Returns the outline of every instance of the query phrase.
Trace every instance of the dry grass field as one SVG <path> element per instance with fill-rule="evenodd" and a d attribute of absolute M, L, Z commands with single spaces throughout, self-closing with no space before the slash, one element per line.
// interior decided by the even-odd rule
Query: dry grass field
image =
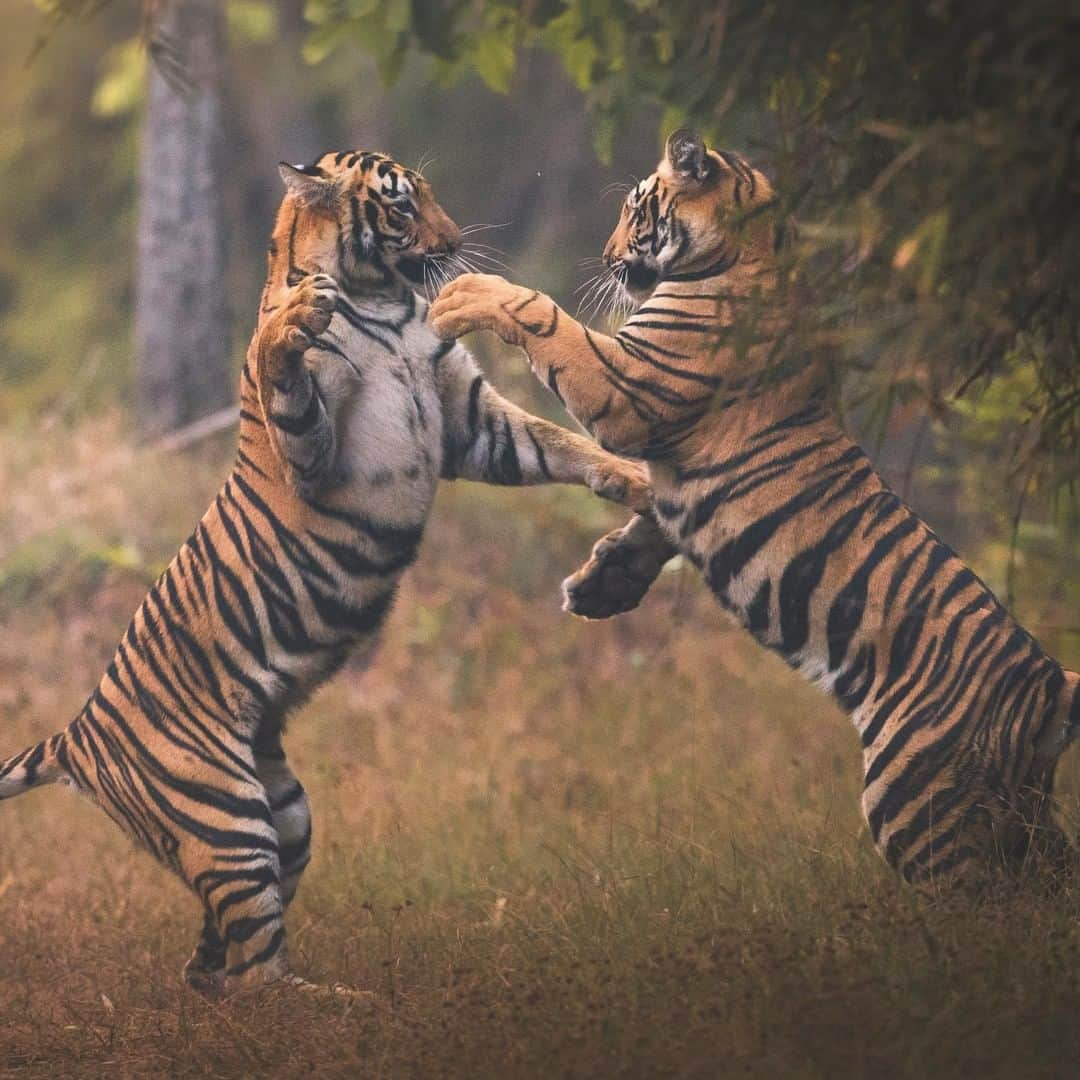
<path fill-rule="evenodd" d="M 641 612 L 590 626 L 560 614 L 557 584 L 619 514 L 582 493 L 559 491 L 508 492 L 458 484 L 442 491 L 419 564 L 409 577 L 373 665 L 347 669 L 291 722 L 288 746 L 316 813 L 315 857 L 288 921 L 294 967 L 308 978 L 371 989 L 371 1001 L 324 1000 L 277 989 L 210 1003 L 183 988 L 178 975 L 198 927 L 196 905 L 181 886 L 131 845 L 97 809 L 53 787 L 0 806 L 0 1077 L 190 1076 L 539 1077 L 1067 1077 L 1080 1063 L 1080 881 L 1062 881 L 1055 895 L 1026 880 L 971 905 L 932 906 L 901 887 L 872 851 L 859 814 L 858 740 L 834 707 L 732 628 L 688 573 L 666 573 Z M 78 427 L 7 429 L 0 441 L 0 755 L 62 727 L 92 689 L 145 588 L 206 505 L 228 466 L 228 438 L 181 459 L 135 450 L 114 418 Z M 1061 809 L 1076 822 L 1080 803 L 1067 794 Z"/>

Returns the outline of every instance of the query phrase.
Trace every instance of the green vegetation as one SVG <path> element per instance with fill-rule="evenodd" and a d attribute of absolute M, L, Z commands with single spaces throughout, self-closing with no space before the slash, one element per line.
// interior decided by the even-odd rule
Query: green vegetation
<path fill-rule="evenodd" d="M 812 254 L 812 306 L 798 346 L 821 345 L 843 374 L 850 396 L 891 405 L 918 397 L 943 410 L 950 398 L 997 374 L 1027 384 L 1017 411 L 998 421 L 999 436 L 1020 424 L 1026 429 L 1021 448 L 1050 485 L 1075 482 L 1080 455 L 1080 223 L 1075 136 L 1080 115 L 1074 47 L 1078 16 L 1054 0 L 1018 5 L 1002 0 L 971 5 L 941 0 L 809 4 L 796 0 L 763 5 L 752 0 L 707 4 L 627 0 L 584 0 L 523 4 L 461 1 L 445 5 L 314 0 L 305 9 L 315 28 L 305 48 L 312 61 L 349 44 L 366 49 L 392 79 L 412 48 L 435 57 L 434 71 L 446 78 L 470 69 L 499 93 L 511 90 L 517 54 L 533 48 L 553 51 L 594 108 L 594 143 L 604 161 L 647 102 L 661 109 L 660 136 L 686 121 L 702 127 L 715 145 L 741 147 L 773 169 L 788 207 L 803 220 L 803 259 Z"/>
<path fill-rule="evenodd" d="M 288 922 L 295 965 L 305 976 L 374 990 L 369 1005 L 272 992 L 211 1005 L 180 988 L 178 974 L 198 926 L 192 898 L 90 806 L 51 788 L 0 811 L 0 1075 L 531 1076 L 1070 1077 L 1080 1056 L 1078 882 L 1064 879 L 1052 897 L 1033 880 L 960 908 L 927 904 L 903 888 L 872 851 L 859 812 L 858 739 L 830 703 L 733 629 L 687 569 L 665 573 L 640 612 L 592 626 L 560 614 L 556 584 L 621 515 L 578 491 L 514 492 L 447 486 L 374 663 L 347 669 L 293 720 L 288 747 L 315 805 L 316 856 Z M 835 363 L 852 424 L 891 480 L 1065 664 L 1080 668 L 1080 506 L 1072 491 L 1078 472 L 1076 95 L 1066 6 L 1050 3 L 753 4 L 590 0 L 527 4 L 229 0 L 229 289 L 237 358 L 252 326 L 281 159 L 310 160 L 329 147 L 378 146 L 426 169 L 441 200 L 460 223 L 488 222 L 515 278 L 545 287 L 572 309 L 581 259 L 598 254 L 618 210 L 604 187 L 652 168 L 659 134 L 685 119 L 771 168 L 803 226 L 805 343 Z M 145 65 L 134 4 L 40 0 L 38 8 L 80 21 L 28 20 L 29 0 L 1 0 L 6 101 L 0 120 L 0 755 L 60 728 L 84 702 L 147 586 L 206 507 L 229 464 L 231 434 L 180 457 L 133 444 L 129 414 L 136 158 Z M 518 358 L 477 342 L 496 384 L 524 406 L 555 413 Z M 1062 769 L 1062 814 L 1080 826 L 1077 753 Z M 28 65 L 40 28 L 49 40 Z"/>

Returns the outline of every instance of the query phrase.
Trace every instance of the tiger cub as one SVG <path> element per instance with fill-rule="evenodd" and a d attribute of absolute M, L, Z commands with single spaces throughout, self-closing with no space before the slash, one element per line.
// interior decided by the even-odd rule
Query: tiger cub
<path fill-rule="evenodd" d="M 93 798 L 107 814 L 190 885 L 205 911 L 201 938 L 184 971 L 188 982 L 204 991 L 297 977 L 289 975 L 283 918 L 310 857 L 310 812 L 304 790 L 287 763 L 281 739 L 286 717 L 351 654 L 373 647 L 400 578 L 417 553 L 439 478 L 466 478 L 497 484 L 575 483 L 641 510 L 651 502 L 644 470 L 598 449 L 591 441 L 524 412 L 495 393 L 464 348 L 440 341 L 426 321 L 427 305 L 415 290 L 432 261 L 447 259 L 461 244 L 461 231 L 439 206 L 425 178 L 379 152 L 326 153 L 312 165 L 279 167 L 287 190 L 275 224 L 257 326 L 242 371 L 239 446 L 234 467 L 208 511 L 138 609 L 98 687 L 68 728 L 0 765 L 0 799 L 57 780 Z"/>
<path fill-rule="evenodd" d="M 671 136 L 658 169 L 629 192 L 603 261 L 638 307 L 614 337 L 597 334 L 573 320 L 548 297 L 493 276 L 465 275 L 446 286 L 431 309 L 432 325 L 447 339 L 484 327 L 526 350 L 534 372 L 607 449 L 647 461 L 656 495 L 655 517 L 642 515 L 598 543 L 589 564 L 564 584 L 569 611 L 600 618 L 635 606 L 667 560 L 679 551 L 702 572 L 717 600 L 761 642 L 832 694 L 851 716 L 862 738 L 865 784 L 862 805 L 878 850 L 908 880 L 941 884 L 978 879 L 989 856 L 1015 863 L 1035 843 L 1059 861 L 1065 840 L 1048 813 L 1055 762 L 1080 725 L 1080 674 L 1063 670 L 1009 614 L 983 583 L 888 487 L 827 409 L 815 371 L 781 361 L 775 329 L 760 300 L 773 289 L 786 226 L 767 178 L 736 153 L 708 149 L 697 135 L 682 130 Z"/>

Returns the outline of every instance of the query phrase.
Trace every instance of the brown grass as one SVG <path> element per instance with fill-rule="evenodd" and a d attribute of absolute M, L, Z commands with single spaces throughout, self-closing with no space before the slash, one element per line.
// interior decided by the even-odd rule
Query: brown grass
<path fill-rule="evenodd" d="M 1052 898 L 1030 881 L 973 906 L 932 907 L 902 888 L 871 851 L 858 810 L 858 747 L 853 732 L 829 703 L 731 627 L 689 574 L 666 574 L 642 611 L 605 624 L 582 624 L 559 613 L 557 582 L 619 514 L 574 491 L 507 492 L 456 484 L 442 492 L 420 563 L 408 580 L 374 665 L 342 674 L 293 721 L 288 746 L 316 809 L 316 855 L 288 921 L 294 965 L 305 976 L 373 989 L 371 1006 L 275 990 L 210 1004 L 182 988 L 177 975 L 196 933 L 196 906 L 180 885 L 129 844 L 98 810 L 55 788 L 0 806 L 0 1076 L 660 1076 L 1069 1076 L 1080 1057 L 1080 886 L 1066 881 Z M 194 458 L 162 460 L 133 449 L 115 418 L 67 432 L 32 429 L 0 435 L 0 752 L 13 751 L 63 725 L 95 683 L 147 582 L 200 513 L 224 472 L 226 447 L 210 447 Z"/>

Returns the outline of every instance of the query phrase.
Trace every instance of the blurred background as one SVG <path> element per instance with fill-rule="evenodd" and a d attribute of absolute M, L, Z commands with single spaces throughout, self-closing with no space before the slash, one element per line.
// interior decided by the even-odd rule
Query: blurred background
<path fill-rule="evenodd" d="M 1037 4 L 1023 16 L 1004 4 L 982 5 L 977 16 L 944 3 L 901 3 L 879 12 L 858 3 L 826 5 L 813 17 L 783 3 L 762 13 L 753 5 L 367 3 L 362 0 L 145 4 L 78 0 L 3 0 L 8 29 L 0 48 L 9 93 L 0 123 L 0 424 L 26 432 L 108 413 L 144 440 L 172 431 L 230 402 L 264 270 L 263 252 L 280 194 L 276 161 L 308 161 L 330 147 L 378 147 L 415 166 L 424 157 L 438 196 L 459 223 L 498 225 L 486 237 L 515 277 L 550 291 L 569 309 L 618 212 L 619 185 L 651 170 L 667 130 L 694 121 L 718 144 L 741 149 L 775 176 L 798 219 L 815 295 L 812 345 L 836 371 L 849 422 L 895 483 L 1059 651 L 1076 649 L 1078 409 L 1078 108 L 1069 44 L 1075 26 L 1059 4 Z M 533 408 L 552 410 L 521 366 L 482 340 L 480 347 L 499 382 Z M 7 565 L 13 540 L 5 535 L 0 557 Z"/>
<path fill-rule="evenodd" d="M 0 0 L 5 97 L 0 119 L 0 727 L 4 754 L 57 729 L 83 704 L 140 598 L 220 486 L 233 454 L 230 403 L 254 317 L 279 190 L 276 161 L 308 162 L 329 148 L 379 148 L 424 171 L 455 221 L 498 226 L 483 234 L 512 278 L 547 290 L 571 311 L 619 211 L 620 185 L 652 171 L 667 131 L 686 121 L 767 169 L 798 220 L 808 306 L 801 342 L 831 369 L 839 408 L 886 476 L 1061 661 L 1080 668 L 1080 336 L 1080 137 L 1075 16 L 1058 3 L 684 3 L 607 0 L 532 3 L 202 0 L 131 4 L 118 0 Z M 633 1074 L 642 1060 L 709 1076 L 721 1043 L 734 1071 L 800 1075 L 917 1072 L 952 1038 L 959 1001 L 978 1030 L 956 1052 L 955 1069 L 1019 1061 L 1052 1076 L 1075 1048 L 1077 935 L 1035 900 L 1017 918 L 923 923 L 870 849 L 858 809 L 858 742 L 834 707 L 730 626 L 694 576 L 674 562 L 639 611 L 607 624 L 582 624 L 559 613 L 558 583 L 621 514 L 576 490 L 503 491 L 448 484 L 373 666 L 348 670 L 294 720 L 289 747 L 316 805 L 316 856 L 291 923 L 301 970 L 378 988 L 381 1012 L 366 1021 L 307 1016 L 302 1037 L 282 1014 L 243 1017 L 273 1049 L 258 1060 L 172 986 L 195 923 L 189 899 L 87 806 L 49 790 L 3 810 L 0 840 L 0 1062 L 57 1076 L 58 1063 L 121 1061 L 133 1071 L 227 1060 L 239 1071 L 308 1065 L 344 1037 L 357 1063 L 376 1051 L 407 1056 L 420 1076 L 508 1066 Z M 499 389 L 529 409 L 569 423 L 514 353 L 483 337 L 471 343 Z M 881 990 L 864 1020 L 876 1043 L 847 1038 L 867 980 Z M 1064 812 L 1076 825 L 1076 766 L 1063 773 Z M 816 1004 L 797 1016 L 780 1003 L 793 995 Z M 993 1026 L 1006 1009 L 1026 1039 Z"/>

